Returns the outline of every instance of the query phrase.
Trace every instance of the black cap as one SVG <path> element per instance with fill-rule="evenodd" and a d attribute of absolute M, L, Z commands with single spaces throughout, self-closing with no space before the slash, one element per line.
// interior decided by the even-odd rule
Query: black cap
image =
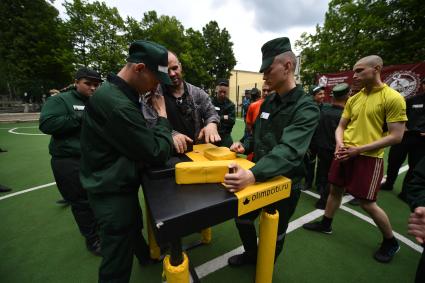
<path fill-rule="evenodd" d="M 227 86 L 228 88 L 229 84 L 229 80 L 227 79 L 219 79 L 217 85 L 222 86 Z"/>
<path fill-rule="evenodd" d="M 310 95 L 314 96 L 315 95 L 321 90 L 324 90 L 325 88 L 324 86 L 318 85 L 316 86 L 312 86 L 310 89 Z"/>
<path fill-rule="evenodd" d="M 348 94 L 350 90 L 350 88 L 348 84 L 346 83 L 340 83 L 342 84 L 337 84 L 332 90 L 332 95 L 336 98 L 344 96 Z"/>
<path fill-rule="evenodd" d="M 78 80 L 84 78 L 101 82 L 103 81 L 100 74 L 97 72 L 91 69 L 84 67 L 82 67 L 77 71 L 75 75 L 75 79 Z"/>

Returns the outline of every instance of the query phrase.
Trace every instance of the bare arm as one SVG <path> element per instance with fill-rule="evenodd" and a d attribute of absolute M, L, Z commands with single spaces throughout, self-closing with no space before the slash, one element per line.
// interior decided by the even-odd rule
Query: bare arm
<path fill-rule="evenodd" d="M 335 132 L 335 137 L 336 143 L 335 154 L 343 148 L 344 148 L 344 144 L 343 139 L 344 132 L 349 121 L 350 120 L 342 117 L 341 118 L 337 128 Z"/>
<path fill-rule="evenodd" d="M 388 127 L 389 133 L 388 135 L 374 142 L 365 145 L 360 147 L 361 152 L 370 151 L 377 149 L 383 148 L 394 144 L 400 143 L 403 137 L 403 136 L 405 129 L 405 122 L 395 122 L 391 123 L 387 123 Z"/>
<path fill-rule="evenodd" d="M 405 122 L 394 122 L 392 123 L 387 123 L 388 127 L 389 133 L 388 135 L 380 139 L 368 144 L 357 147 L 352 147 L 344 148 L 337 152 L 337 159 L 347 159 L 358 155 L 364 152 L 378 149 L 395 144 L 401 142 L 405 129 Z"/>

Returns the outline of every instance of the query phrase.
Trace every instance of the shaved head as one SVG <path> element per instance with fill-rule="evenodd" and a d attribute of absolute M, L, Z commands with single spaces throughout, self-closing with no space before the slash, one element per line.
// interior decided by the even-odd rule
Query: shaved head
<path fill-rule="evenodd" d="M 363 64 L 367 65 L 371 67 L 374 67 L 379 66 L 381 70 L 383 66 L 383 61 L 381 57 L 377 55 L 372 55 L 364 57 L 357 61 L 356 65 L 359 64 Z"/>
<path fill-rule="evenodd" d="M 383 66 L 383 61 L 381 57 L 376 55 L 371 55 L 362 58 L 356 62 L 353 68 L 354 73 L 353 77 L 354 81 L 357 81 L 369 91 L 374 87 L 382 85 L 382 81 L 380 76 Z"/>
<path fill-rule="evenodd" d="M 287 52 L 282 53 L 276 56 L 276 61 L 277 59 L 280 63 L 284 64 L 289 61 L 290 63 L 291 61 L 291 71 L 294 72 L 295 72 L 297 62 L 295 54 L 291 51 L 287 51 Z"/>

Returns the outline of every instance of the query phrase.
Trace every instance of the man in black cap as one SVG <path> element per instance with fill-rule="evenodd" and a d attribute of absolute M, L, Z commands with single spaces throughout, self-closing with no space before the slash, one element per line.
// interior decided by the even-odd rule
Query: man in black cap
<path fill-rule="evenodd" d="M 324 92 L 325 87 L 324 86 L 316 85 L 318 86 L 313 86 L 311 89 L 310 94 L 315 102 L 319 105 L 319 107 L 320 109 L 322 105 L 323 106 L 325 95 L 325 90 Z"/>
<path fill-rule="evenodd" d="M 254 158 L 255 166 L 247 171 L 236 164 L 231 165 L 235 173 L 225 174 L 225 183 L 231 192 L 238 191 L 257 181 L 261 182 L 277 176 L 285 176 L 292 179 L 291 194 L 289 198 L 277 202 L 265 208 L 269 211 L 277 210 L 279 214 L 279 219 L 276 249 L 276 259 L 282 250 L 288 223 L 295 210 L 300 194 L 300 184 L 304 174 L 303 158 L 307 150 L 319 119 L 319 110 L 317 106 L 304 92 L 301 86 L 296 85 L 295 76 L 296 58 L 291 49 L 290 43 L 287 37 L 273 39 L 262 46 L 263 57 L 260 72 L 264 73 L 263 78 L 269 87 L 277 92 L 266 97 L 260 108 L 260 114 L 256 120 L 252 136 L 248 136 L 243 143 L 238 142 L 233 144 L 231 149 L 239 153 L 247 153 L 254 152 Z M 246 264 L 255 264 L 257 255 L 257 237 L 254 222 L 261 210 L 257 210 L 237 218 L 236 223 L 245 251 L 244 253 L 230 257 L 228 261 L 230 266 L 238 266 Z"/>
<path fill-rule="evenodd" d="M 409 168 L 404 179 L 401 191 L 398 196 L 404 201 L 406 200 L 406 194 L 405 185 L 410 181 L 414 169 L 418 163 L 425 155 L 425 77 L 422 81 L 422 92 L 412 97 L 406 99 L 406 114 L 408 118 L 406 125 L 406 130 L 403 136 L 401 143 L 391 146 L 388 158 L 387 177 L 385 182 L 381 187 L 382 190 L 393 191 L 393 186 L 398 175 L 399 169 L 407 156 Z"/>
<path fill-rule="evenodd" d="M 316 188 L 320 194 L 320 198 L 316 203 L 316 208 L 321 209 L 325 209 L 329 192 L 328 175 L 332 160 L 333 160 L 336 143 L 335 142 L 335 131 L 338 125 L 346 102 L 349 96 L 350 86 L 346 83 L 342 83 L 335 86 L 332 91 L 332 98 L 331 105 L 326 105 L 322 108 L 318 127 L 317 128 L 311 143 L 316 145 L 318 160 L 318 164 L 316 174 Z"/>
<path fill-rule="evenodd" d="M 83 121 L 81 137 L 82 153 L 81 171 L 80 176 L 83 187 L 88 191 L 89 200 L 99 224 L 102 253 L 103 258 L 99 271 L 99 282 L 129 282 L 134 254 L 142 265 L 149 263 L 149 249 L 142 235 L 143 220 L 138 195 L 141 173 L 145 165 L 162 165 L 169 159 L 172 149 L 171 125 L 168 121 L 163 96 L 152 93 L 157 89 L 158 83 L 171 84 L 167 71 L 167 50 L 161 45 L 149 41 L 139 40 L 131 43 L 126 65 L 116 74 L 111 74 L 89 101 Z M 150 92 L 150 103 L 158 114 L 157 124 L 152 128 L 148 128 L 145 120 L 140 112 L 139 95 Z"/>
<path fill-rule="evenodd" d="M 229 99 L 229 81 L 226 79 L 222 79 L 218 81 L 217 88 L 217 92 L 216 97 L 212 98 L 212 103 L 220 118 L 220 123 L 218 133 L 220 135 L 221 141 L 218 145 L 228 147 L 232 145 L 233 141 L 231 135 L 232 130 L 236 120 L 235 107 L 234 103 Z"/>
<path fill-rule="evenodd" d="M 102 81 L 100 74 L 88 68 L 81 68 L 76 72 L 74 86 L 66 91 L 54 96 L 48 98 L 41 111 L 39 122 L 39 128 L 43 133 L 51 135 L 49 150 L 51 157 L 51 165 L 58 189 L 65 201 L 71 205 L 72 213 L 82 235 L 85 237 L 87 249 L 97 255 L 100 255 L 100 244 L 93 212 L 89 205 L 86 192 L 82 186 L 79 177 L 81 149 L 80 140 L 80 136 L 83 113 L 90 97 Z"/>

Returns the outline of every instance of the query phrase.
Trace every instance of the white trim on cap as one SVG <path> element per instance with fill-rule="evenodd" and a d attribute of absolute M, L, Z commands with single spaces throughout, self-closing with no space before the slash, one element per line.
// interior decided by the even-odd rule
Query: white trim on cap
<path fill-rule="evenodd" d="M 158 65 L 158 71 L 165 73 L 169 74 L 168 73 L 168 66 L 162 66 Z"/>

